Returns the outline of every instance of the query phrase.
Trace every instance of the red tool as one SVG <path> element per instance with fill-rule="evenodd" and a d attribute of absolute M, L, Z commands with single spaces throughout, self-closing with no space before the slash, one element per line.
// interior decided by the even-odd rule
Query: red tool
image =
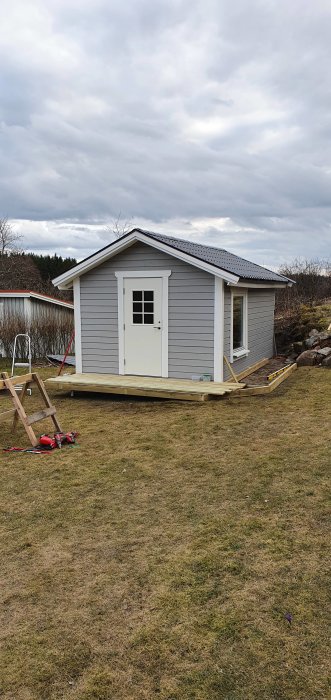
<path fill-rule="evenodd" d="M 73 331 L 69 342 L 65 352 L 63 360 L 59 369 L 57 377 L 58 376 L 60 376 L 67 357 L 69 353 L 71 346 L 75 336 L 75 331 Z"/>

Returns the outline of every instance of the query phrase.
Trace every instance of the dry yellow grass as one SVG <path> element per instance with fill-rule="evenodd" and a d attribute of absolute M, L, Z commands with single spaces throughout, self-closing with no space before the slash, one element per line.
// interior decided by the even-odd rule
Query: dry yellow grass
<path fill-rule="evenodd" d="M 298 370 L 278 391 L 267 397 L 196 404 L 91 396 L 55 398 L 63 427 L 80 431 L 79 446 L 45 456 L 1 454 L 1 531 L 0 700 L 295 700 L 315 700 L 328 697 L 327 480 L 330 461 L 330 420 L 331 372 L 315 369 Z M 13 439 L 7 426 L 1 425 L 1 444 L 27 444 L 23 431 Z M 283 617 L 288 610 L 294 616 L 291 627 Z"/>

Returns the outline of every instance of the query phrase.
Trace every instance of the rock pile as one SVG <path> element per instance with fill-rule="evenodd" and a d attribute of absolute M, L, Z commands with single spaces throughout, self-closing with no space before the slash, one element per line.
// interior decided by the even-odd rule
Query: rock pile
<path fill-rule="evenodd" d="M 309 366 L 320 365 L 331 369 L 331 330 L 330 328 L 326 331 L 320 332 L 315 329 L 311 330 L 309 337 L 302 342 L 293 343 L 293 349 L 295 353 L 299 353 L 296 359 L 297 366 Z"/>

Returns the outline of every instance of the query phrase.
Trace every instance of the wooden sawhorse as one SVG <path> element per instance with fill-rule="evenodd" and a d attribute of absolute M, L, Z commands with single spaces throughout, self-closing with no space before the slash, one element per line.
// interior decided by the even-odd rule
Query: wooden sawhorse
<path fill-rule="evenodd" d="M 9 394 L 15 407 L 0 414 L 0 421 L 13 415 L 13 433 L 15 430 L 20 419 L 33 447 L 37 446 L 39 442 L 31 426 L 36 423 L 49 417 L 52 419 L 55 428 L 57 432 L 62 432 L 61 428 L 56 416 L 56 409 L 51 402 L 43 382 L 37 373 L 31 373 L 15 377 L 9 377 L 7 372 L 2 372 L 0 382 L 0 390 L 6 390 Z M 23 406 L 27 391 L 32 382 L 36 384 L 46 407 L 28 416 Z M 15 389 L 15 385 L 22 385 L 21 397 L 19 397 Z"/>

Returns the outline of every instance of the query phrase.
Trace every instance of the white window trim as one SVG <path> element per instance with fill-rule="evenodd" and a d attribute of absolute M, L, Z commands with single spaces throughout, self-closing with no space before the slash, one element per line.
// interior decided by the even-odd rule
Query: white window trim
<path fill-rule="evenodd" d="M 74 297 L 74 315 L 75 337 L 75 355 L 76 373 L 82 373 L 82 352 L 81 329 L 81 310 L 80 277 L 75 278 L 73 283 Z"/>
<path fill-rule="evenodd" d="M 248 294 L 247 290 L 239 289 L 231 289 L 231 301 L 230 324 L 230 362 L 232 363 L 248 355 L 249 354 L 248 343 Z M 243 339 L 244 343 L 242 348 L 236 349 L 233 348 L 233 300 L 235 296 L 243 296 Z"/>
<path fill-rule="evenodd" d="M 145 270 L 143 271 L 116 271 L 115 275 L 118 281 L 118 345 L 119 375 L 125 375 L 124 352 L 124 279 L 131 278 L 162 278 L 162 336 L 161 338 L 162 348 L 161 376 L 165 378 L 168 377 L 168 280 L 171 274 L 171 270 Z"/>

